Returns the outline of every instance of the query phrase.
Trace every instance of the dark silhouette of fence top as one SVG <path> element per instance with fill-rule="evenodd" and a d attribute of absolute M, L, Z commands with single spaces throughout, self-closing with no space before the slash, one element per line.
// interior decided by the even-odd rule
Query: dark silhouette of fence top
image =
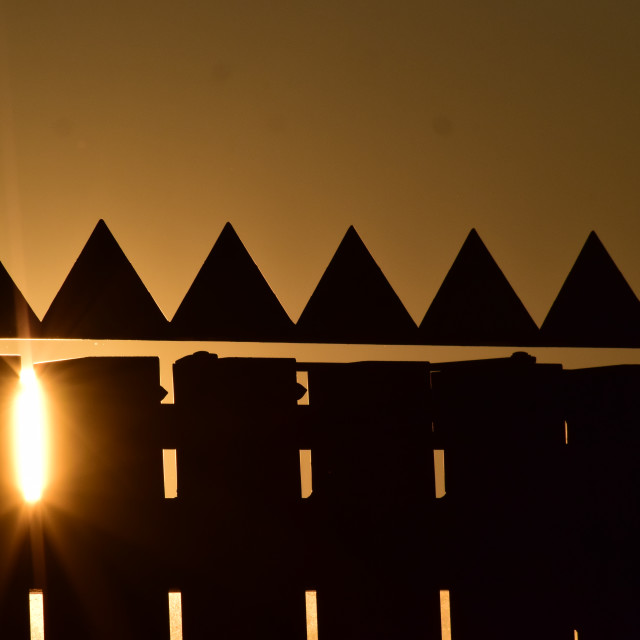
<path fill-rule="evenodd" d="M 230 224 L 226 224 L 171 321 L 167 320 L 104 222 L 100 220 L 40 323 L 7 271 L 0 265 L 0 338 L 51 338 L 275 342 L 429 345 L 595 347 L 640 347 L 640 302 L 595 233 L 591 232 L 541 327 L 538 328 L 475 230 L 471 230 L 420 325 L 416 325 L 353 227 L 349 228 L 297 322 L 293 323 Z"/>

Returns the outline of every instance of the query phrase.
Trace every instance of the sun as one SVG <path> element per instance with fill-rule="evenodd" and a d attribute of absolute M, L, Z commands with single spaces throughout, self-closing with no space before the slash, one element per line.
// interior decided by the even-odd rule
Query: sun
<path fill-rule="evenodd" d="M 19 390 L 16 398 L 14 415 L 15 455 L 17 474 L 17 482 L 26 502 L 31 503 L 37 502 L 41 499 L 46 483 L 46 429 L 44 399 L 41 387 L 32 366 L 21 369 Z"/>

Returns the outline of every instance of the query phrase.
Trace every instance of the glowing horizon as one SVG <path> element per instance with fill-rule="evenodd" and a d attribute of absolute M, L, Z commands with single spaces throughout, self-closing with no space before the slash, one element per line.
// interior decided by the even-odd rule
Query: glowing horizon
<path fill-rule="evenodd" d="M 42 392 L 34 371 L 33 367 L 26 367 L 21 370 L 20 377 L 20 388 L 16 400 L 14 418 L 15 448 L 15 456 L 17 476 L 17 481 L 26 502 L 34 503 L 40 500 L 46 484 L 46 436 L 44 402 Z"/>

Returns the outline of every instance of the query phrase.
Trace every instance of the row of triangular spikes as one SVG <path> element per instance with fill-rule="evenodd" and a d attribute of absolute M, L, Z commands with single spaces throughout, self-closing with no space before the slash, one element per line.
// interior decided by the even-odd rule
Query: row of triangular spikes
<path fill-rule="evenodd" d="M 0 316 L 0 337 L 30 337 L 93 339 L 137 339 L 386 344 L 415 344 L 539 346 L 640 347 L 640 303 L 594 232 L 590 234 L 540 330 L 473 228 L 418 328 L 353 227 L 349 228 L 296 324 L 292 322 L 230 224 L 225 226 L 170 323 L 167 321 L 106 225 L 100 220 L 41 322 L 37 318 L 5 269 L 0 264 L 0 296 L 3 312 Z"/>

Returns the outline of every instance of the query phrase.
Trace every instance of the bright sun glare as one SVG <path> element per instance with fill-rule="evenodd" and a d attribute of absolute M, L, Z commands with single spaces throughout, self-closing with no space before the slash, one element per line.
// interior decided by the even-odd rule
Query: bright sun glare
<path fill-rule="evenodd" d="M 33 503 L 40 500 L 45 485 L 46 471 L 45 467 L 46 459 L 46 451 L 45 412 L 42 392 L 34 371 L 31 367 L 22 369 L 20 376 L 20 387 L 16 401 L 15 412 L 15 449 L 18 484 L 27 502 Z"/>

